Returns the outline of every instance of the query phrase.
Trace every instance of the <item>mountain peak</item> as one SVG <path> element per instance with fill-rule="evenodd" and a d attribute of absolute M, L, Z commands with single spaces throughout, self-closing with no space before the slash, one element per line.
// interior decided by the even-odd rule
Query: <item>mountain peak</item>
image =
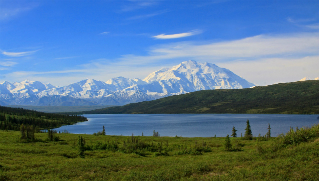
<path fill-rule="evenodd" d="M 111 84 L 123 82 L 123 81 L 126 82 L 130 80 L 129 78 L 126 78 L 122 76 L 117 77 L 113 78 L 112 78 L 105 82 L 108 84 Z"/>
<path fill-rule="evenodd" d="M 227 69 L 221 68 L 214 64 L 206 63 L 198 63 L 193 60 L 189 60 L 181 63 L 169 69 L 162 69 L 158 71 L 151 73 L 143 80 L 149 83 L 152 82 L 166 82 L 167 85 L 161 85 L 168 87 L 175 87 L 170 89 L 176 90 L 172 92 L 179 93 L 190 92 L 199 90 L 216 89 L 229 89 L 248 88 L 254 85 L 244 79 L 238 76 L 229 70 Z M 180 85 L 175 85 L 178 81 Z M 165 90 L 168 88 L 164 88 Z"/>
<path fill-rule="evenodd" d="M 189 61 L 185 61 L 180 64 L 196 65 L 197 65 L 197 61 L 193 60 L 187 60 Z"/>
<path fill-rule="evenodd" d="M 31 84 L 36 81 L 31 81 L 27 79 L 19 83 L 24 84 Z"/>
<path fill-rule="evenodd" d="M 87 79 L 85 80 L 86 84 L 94 84 L 99 81 L 96 81 L 98 80 L 93 79 Z"/>
<path fill-rule="evenodd" d="M 173 67 L 172 70 L 185 69 L 197 69 L 199 65 L 196 61 L 192 60 L 187 60 L 189 61 L 185 61 Z"/>
<path fill-rule="evenodd" d="M 299 80 L 300 81 L 313 80 L 319 80 L 319 77 L 313 79 L 309 77 L 305 77 Z"/>

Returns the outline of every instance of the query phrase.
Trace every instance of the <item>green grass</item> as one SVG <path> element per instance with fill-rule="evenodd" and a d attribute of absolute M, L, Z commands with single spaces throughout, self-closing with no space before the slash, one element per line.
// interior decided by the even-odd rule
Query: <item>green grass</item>
<path fill-rule="evenodd" d="M 226 152 L 224 146 L 225 138 L 195 138 L 173 137 L 133 137 L 121 136 L 97 136 L 91 135 L 57 134 L 61 141 L 47 141 L 47 133 L 35 133 L 36 142 L 20 141 L 20 131 L 0 131 L 0 180 L 122 180 L 317 180 L 319 169 L 319 124 L 309 129 L 303 129 L 291 132 L 276 138 L 272 138 L 266 142 L 264 138 L 255 138 L 251 140 L 244 140 L 240 138 L 230 138 L 232 146 L 238 148 Z M 79 155 L 79 148 L 78 144 L 79 136 L 85 139 L 85 149 L 83 159 Z M 117 145 L 116 149 L 112 147 L 106 145 Z"/>

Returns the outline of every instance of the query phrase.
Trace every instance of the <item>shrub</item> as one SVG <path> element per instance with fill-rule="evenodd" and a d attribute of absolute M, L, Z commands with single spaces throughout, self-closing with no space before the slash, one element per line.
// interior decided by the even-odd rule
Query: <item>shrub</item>
<path fill-rule="evenodd" d="M 316 137 L 319 137 L 319 124 L 315 126 L 314 126 L 311 128 L 306 128 L 296 129 L 296 131 L 292 130 L 294 129 L 292 127 L 289 132 L 284 135 L 280 135 L 278 139 L 280 140 L 278 140 L 283 146 L 292 145 L 297 145 L 303 142 L 306 142 Z"/>

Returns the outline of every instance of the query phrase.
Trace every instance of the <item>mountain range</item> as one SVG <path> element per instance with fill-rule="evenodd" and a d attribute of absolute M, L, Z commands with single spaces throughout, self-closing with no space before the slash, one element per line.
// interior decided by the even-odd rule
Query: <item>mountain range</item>
<path fill-rule="evenodd" d="M 113 78 L 105 82 L 92 79 L 88 79 L 62 87 L 57 87 L 50 84 L 45 84 L 38 81 L 31 81 L 27 80 L 15 83 L 5 82 L 0 84 L 0 105 L 25 105 L 44 106 L 48 105 L 55 106 L 69 106 L 92 105 L 122 105 L 130 103 L 153 100 L 164 97 L 183 94 L 201 90 L 228 89 L 239 89 L 252 87 L 255 84 L 250 83 L 227 69 L 218 67 L 217 65 L 209 63 L 199 63 L 192 60 L 188 60 L 170 68 L 164 68 L 149 74 L 144 80 L 119 77 Z"/>

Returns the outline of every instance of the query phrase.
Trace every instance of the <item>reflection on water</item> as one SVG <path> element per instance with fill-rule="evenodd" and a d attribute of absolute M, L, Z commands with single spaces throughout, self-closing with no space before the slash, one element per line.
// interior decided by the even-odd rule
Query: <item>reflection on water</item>
<path fill-rule="evenodd" d="M 105 126 L 107 135 L 121 135 L 128 136 L 133 134 L 136 135 L 142 135 L 142 131 L 145 136 L 152 136 L 154 130 L 158 131 L 161 136 L 172 136 L 195 137 L 212 137 L 215 135 L 218 137 L 224 137 L 228 134 L 231 135 L 232 127 L 235 126 L 238 136 L 245 132 L 247 118 L 249 120 L 252 130 L 254 136 L 257 136 L 258 134 L 265 135 L 268 127 L 268 122 L 271 126 L 271 133 L 273 137 L 289 131 L 290 127 L 296 128 L 297 127 L 310 127 L 315 124 L 319 124 L 318 115 L 291 115 L 247 114 L 139 114 L 88 114 L 90 115 L 83 115 L 88 118 L 89 121 L 61 127 L 55 130 L 60 131 L 66 130 L 71 133 L 82 134 L 92 134 L 102 130 L 102 126 Z"/>

